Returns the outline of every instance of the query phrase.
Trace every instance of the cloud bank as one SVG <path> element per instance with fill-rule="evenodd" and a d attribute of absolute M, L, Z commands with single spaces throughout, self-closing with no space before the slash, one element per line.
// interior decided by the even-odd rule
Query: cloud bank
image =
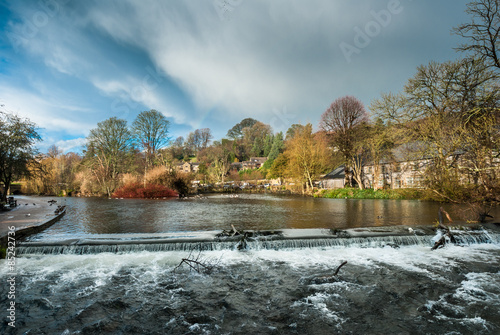
<path fill-rule="evenodd" d="M 82 139 L 98 122 L 117 115 L 130 121 L 142 110 L 157 109 L 171 119 L 173 136 L 184 135 L 195 128 L 211 127 L 217 139 L 242 118 L 252 117 L 271 124 L 277 130 L 286 130 L 290 124 L 301 122 L 317 123 L 321 114 L 334 99 L 347 94 L 357 96 L 367 105 L 382 92 L 398 90 L 414 72 L 417 65 L 433 60 L 442 61 L 456 57 L 452 48 L 458 40 L 448 34 L 453 26 L 468 19 L 463 13 L 466 1 L 417 2 L 409 0 L 367 1 L 284 1 L 217 0 L 213 1 L 104 1 L 45 0 L 41 1 L 8 1 L 3 15 L 5 36 L 2 57 L 5 69 L 0 84 L 1 97 L 10 108 L 29 117 L 43 128 L 52 140 L 63 141 Z"/>

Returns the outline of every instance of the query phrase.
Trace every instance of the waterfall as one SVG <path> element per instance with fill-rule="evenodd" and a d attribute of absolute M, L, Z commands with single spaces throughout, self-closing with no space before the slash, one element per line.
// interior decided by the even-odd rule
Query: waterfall
<path fill-rule="evenodd" d="M 94 240 L 90 243 L 74 243 L 70 244 L 53 242 L 49 244 L 24 242 L 17 249 L 18 255 L 77 254 L 118 253 L 129 253 L 145 251 L 152 252 L 183 251 L 193 251 L 234 250 L 238 249 L 239 241 L 234 239 L 230 241 L 208 240 L 204 241 L 196 240 L 191 241 L 187 240 L 180 242 L 162 240 L 157 242 L 150 240 L 138 240 L 114 242 L 108 240 L 104 241 Z M 411 235 L 399 236 L 339 237 L 332 236 L 328 237 L 268 239 L 264 238 L 246 239 L 246 250 L 271 250 L 317 248 L 327 247 L 342 248 L 356 247 L 361 248 L 374 248 L 408 246 L 433 246 L 432 235 Z M 478 231 L 453 231 L 455 239 L 457 245 L 465 245 L 489 243 L 500 244 L 500 235 L 496 233 L 490 233 L 485 230 Z"/>

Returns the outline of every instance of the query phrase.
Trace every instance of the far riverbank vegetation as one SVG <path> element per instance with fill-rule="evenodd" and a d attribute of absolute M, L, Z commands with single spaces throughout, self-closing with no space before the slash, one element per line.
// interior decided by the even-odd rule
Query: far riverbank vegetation
<path fill-rule="evenodd" d="M 433 201 L 437 200 L 434 194 L 428 190 L 424 189 L 381 189 L 377 190 L 371 189 L 347 188 L 339 188 L 341 189 L 323 190 L 319 190 L 314 193 L 314 197 L 341 199 L 378 199 L 401 200 L 426 200 Z"/>
<path fill-rule="evenodd" d="M 209 128 L 195 129 L 184 137 L 170 138 L 170 121 L 161 112 L 154 109 L 138 113 L 133 122 L 114 117 L 104 120 L 91 130 L 82 153 L 64 152 L 54 145 L 45 153 L 36 152 L 35 145 L 41 139 L 35 124 L 6 110 L 0 112 L 0 183 L 7 191 L 16 180 L 22 182 L 22 192 L 29 194 L 120 197 L 163 197 L 167 195 L 187 196 L 194 193 L 217 190 L 254 192 L 268 190 L 304 194 L 330 198 L 424 199 L 470 204 L 474 208 L 487 208 L 500 203 L 500 106 L 498 30 L 492 43 L 489 22 L 499 22 L 498 11 L 490 11 L 495 1 L 473 1 L 469 5 L 471 21 L 454 29 L 455 33 L 464 38 L 464 44 L 457 47 L 463 56 L 457 60 L 420 65 L 401 91 L 384 93 L 366 107 L 354 96 L 337 97 L 324 111 L 318 124 L 291 124 L 286 132 L 274 132 L 271 126 L 252 118 L 245 118 L 228 130 L 224 138 L 215 140 Z M 2 202 L 7 203 L 7 192 L 2 192 Z"/>

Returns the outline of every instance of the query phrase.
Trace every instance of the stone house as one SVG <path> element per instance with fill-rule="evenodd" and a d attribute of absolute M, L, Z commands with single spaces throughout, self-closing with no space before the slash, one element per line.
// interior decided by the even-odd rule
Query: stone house
<path fill-rule="evenodd" d="M 412 152 L 402 146 L 393 152 L 393 160 L 380 161 L 378 165 L 373 164 L 373 162 L 364 162 L 362 167 L 363 171 L 363 183 L 365 188 L 374 188 L 378 189 L 387 188 L 393 189 L 406 188 L 424 188 L 425 173 L 433 162 L 432 157 L 417 157 L 414 153 L 412 158 L 408 158 Z M 327 188 L 340 188 L 344 187 L 344 165 L 337 168 L 323 177 L 320 182 L 320 187 Z M 447 157 L 448 163 L 453 166 L 462 166 L 468 163 L 463 160 L 464 151 L 457 151 Z M 500 158 L 497 153 L 493 153 L 493 157 L 491 161 L 495 168 L 496 173 L 500 173 Z M 465 183 L 475 183 L 474 176 L 464 174 L 461 179 Z"/>
<path fill-rule="evenodd" d="M 199 168 L 199 163 L 195 163 L 186 162 L 182 163 L 179 163 L 177 166 L 177 171 L 187 173 L 194 173 L 198 172 Z"/>
<path fill-rule="evenodd" d="M 376 172 L 377 167 L 372 163 L 365 164 L 363 167 L 363 183 L 365 188 L 418 188 L 423 187 L 423 174 L 427 165 L 430 160 L 416 160 L 418 161 L 400 162 L 380 162 Z M 345 177 L 344 164 L 321 178 L 319 185 L 322 188 L 328 189 L 343 188 L 345 185 Z M 357 185 L 355 179 L 352 184 Z"/>
<path fill-rule="evenodd" d="M 427 167 L 430 162 L 430 159 L 421 159 L 420 160 L 393 162 L 380 162 L 378 167 L 371 163 L 363 166 L 363 180 L 365 188 L 389 188 L 393 189 L 402 188 L 419 188 L 423 187 L 424 174 Z"/>
<path fill-rule="evenodd" d="M 239 170 L 244 169 L 244 170 L 249 169 L 257 169 L 261 167 L 267 160 L 267 157 L 252 157 L 247 161 L 246 161 L 231 163 L 231 169 L 239 171 Z"/>

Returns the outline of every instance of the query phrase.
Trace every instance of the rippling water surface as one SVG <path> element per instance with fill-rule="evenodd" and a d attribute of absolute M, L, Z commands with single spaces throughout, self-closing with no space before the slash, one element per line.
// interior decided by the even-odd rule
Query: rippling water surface
<path fill-rule="evenodd" d="M 0 333 L 35 334 L 406 334 L 498 334 L 500 330 L 500 249 L 498 245 L 487 244 L 464 247 L 451 246 L 435 251 L 420 246 L 395 248 L 316 248 L 292 250 L 230 251 L 213 251 L 191 256 L 215 266 L 211 273 L 198 273 L 185 266 L 175 269 L 182 259 L 190 256 L 188 252 L 144 252 L 125 254 L 65 255 L 24 257 L 18 260 L 17 305 L 17 332 L 13 332 L 4 322 L 0 328 Z M 330 275 L 343 260 L 348 260 L 333 282 L 317 283 L 314 278 Z M 7 296 L 6 285 L 0 285 L 0 300 Z M 7 275 L 2 265 L 0 275 L 3 283 Z"/>
<path fill-rule="evenodd" d="M 118 253 L 38 255 L 34 254 L 18 257 L 16 265 L 16 329 L 9 327 L 5 320 L 0 326 L 1 334 L 324 334 L 500 334 L 500 247 L 497 234 L 494 239 L 462 246 L 449 245 L 431 252 L 431 239 L 411 246 L 363 243 L 354 239 L 352 243 L 314 247 L 236 250 L 176 251 L 146 251 L 132 248 Z M 57 199 L 69 205 L 65 217 L 49 229 L 31 238 L 38 241 L 105 236 L 146 235 L 157 236 L 163 233 L 228 229 L 233 223 L 238 229 L 325 228 L 404 225 L 429 225 L 434 223 L 439 204 L 413 201 L 343 200 L 247 195 L 233 198 L 220 195 L 201 199 L 168 200 Z M 9 303 L 7 280 L 12 277 L 6 260 L 0 260 L 0 304 L 4 312 Z M 198 272 L 180 263 L 186 258 L 212 266 L 212 270 Z M 348 261 L 334 278 L 332 273 L 343 261 Z"/>
<path fill-rule="evenodd" d="M 334 199 L 318 199 L 303 197 L 241 194 L 236 197 L 217 195 L 198 199 L 178 200 L 180 199 L 162 200 L 80 198 L 58 199 L 60 203 L 66 203 L 69 207 L 63 219 L 34 239 L 63 238 L 69 234 L 75 237 L 83 237 L 98 234 L 123 233 L 161 233 L 170 232 L 231 229 L 231 223 L 238 229 L 246 229 L 265 230 L 285 228 L 345 228 L 375 226 L 414 225 L 430 225 L 435 223 L 440 204 L 418 201 L 370 200 Z"/>

